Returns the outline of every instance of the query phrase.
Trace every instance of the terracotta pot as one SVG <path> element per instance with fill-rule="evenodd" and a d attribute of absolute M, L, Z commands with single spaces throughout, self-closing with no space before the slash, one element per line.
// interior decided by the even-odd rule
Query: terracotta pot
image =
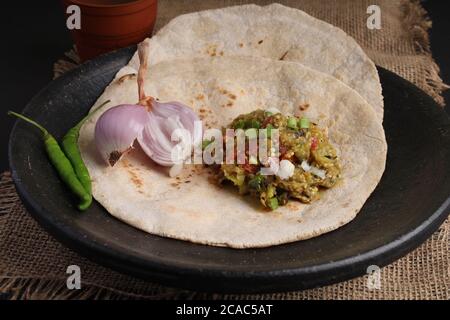
<path fill-rule="evenodd" d="M 112 50 L 138 43 L 147 37 L 151 36 L 155 23 L 157 11 L 157 0 L 63 0 L 64 12 L 69 5 L 76 5 L 80 7 L 81 15 L 81 28 L 78 30 L 71 30 L 72 35 L 77 48 L 78 53 L 83 61 Z M 67 13 L 65 17 L 70 17 Z"/>

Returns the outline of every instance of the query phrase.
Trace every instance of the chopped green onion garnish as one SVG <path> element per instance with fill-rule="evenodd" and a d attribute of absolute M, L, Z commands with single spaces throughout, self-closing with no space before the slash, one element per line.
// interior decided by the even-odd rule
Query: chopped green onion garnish
<path fill-rule="evenodd" d="M 203 140 L 202 143 L 202 150 L 204 150 L 207 146 L 211 144 L 213 142 L 210 140 Z"/>
<path fill-rule="evenodd" d="M 303 129 L 308 129 L 310 126 L 310 122 L 308 118 L 304 118 L 304 117 L 300 119 L 300 128 Z"/>
<path fill-rule="evenodd" d="M 252 178 L 248 183 L 248 184 L 251 188 L 256 189 L 262 185 L 260 184 L 264 181 L 265 177 L 259 174 L 258 174 Z"/>
<path fill-rule="evenodd" d="M 268 207 L 272 210 L 274 210 L 278 208 L 279 206 L 278 199 L 275 197 L 271 198 L 270 198 L 267 203 Z"/>
<path fill-rule="evenodd" d="M 254 189 L 258 189 L 260 185 L 260 182 L 258 176 L 256 176 L 248 182 L 249 187 Z"/>
<path fill-rule="evenodd" d="M 267 138 L 271 138 L 272 129 L 274 128 L 272 124 L 267 124 L 266 128 Z"/>
<path fill-rule="evenodd" d="M 247 121 L 246 126 L 248 128 L 252 128 L 259 129 L 261 126 L 260 122 L 258 120 L 252 119 Z"/>
<path fill-rule="evenodd" d="M 243 120 L 238 120 L 236 124 L 235 122 L 234 129 L 244 129 L 245 127 L 245 121 Z"/>
<path fill-rule="evenodd" d="M 265 111 L 265 116 L 268 117 L 272 115 L 273 115 L 273 113 L 269 111 Z"/>
<path fill-rule="evenodd" d="M 265 179 L 265 177 L 259 174 L 255 176 L 248 182 L 249 187 L 258 191 L 262 190 L 261 189 L 261 185 Z"/>
<path fill-rule="evenodd" d="M 287 126 L 292 129 L 297 129 L 297 119 L 293 117 L 289 117 L 287 122 Z"/>
<path fill-rule="evenodd" d="M 245 133 L 248 138 L 251 139 L 256 139 L 258 135 L 257 130 L 255 129 L 247 129 Z"/>
<path fill-rule="evenodd" d="M 276 189 L 273 185 L 269 185 L 267 188 L 266 192 L 267 196 L 267 198 L 270 198 L 268 199 L 275 197 L 276 193 Z"/>

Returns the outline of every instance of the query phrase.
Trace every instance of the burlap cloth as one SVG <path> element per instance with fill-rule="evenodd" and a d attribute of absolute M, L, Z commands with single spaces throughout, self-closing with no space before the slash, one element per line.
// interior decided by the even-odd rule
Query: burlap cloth
<path fill-rule="evenodd" d="M 367 285 L 367 276 L 325 287 L 296 292 L 254 295 L 229 295 L 207 294 L 165 287 L 126 276 L 93 263 L 64 247 L 39 227 L 21 205 L 8 172 L 1 176 L 0 189 L 0 298 L 58 299 L 71 298 L 142 298 L 163 299 L 186 298 L 223 298 L 227 299 L 248 298 L 308 299 L 450 299 L 450 262 L 449 245 L 450 223 L 449 219 L 420 247 L 406 256 L 381 270 L 381 288 L 371 290 Z M 364 1 L 352 0 L 328 1 L 304 0 L 300 1 L 280 1 L 340 27 L 354 37 L 377 64 L 393 71 L 414 83 L 434 98 L 438 103 L 443 104 L 441 93 L 446 87 L 439 77 L 439 69 L 431 57 L 427 32 L 431 24 L 418 2 L 395 0 Z M 245 3 L 245 1 L 219 0 L 160 1 L 157 26 L 157 30 L 173 17 L 186 12 Z M 66 290 L 66 267 L 73 264 L 80 266 L 82 271 L 82 290 Z M 382 15 L 382 30 L 370 30 L 366 27 L 367 7 L 372 4 L 380 5 Z M 64 59 L 55 63 L 55 77 L 78 64 L 75 52 L 69 52 Z M 259 4 L 266 4 L 270 1 L 255 1 Z"/>

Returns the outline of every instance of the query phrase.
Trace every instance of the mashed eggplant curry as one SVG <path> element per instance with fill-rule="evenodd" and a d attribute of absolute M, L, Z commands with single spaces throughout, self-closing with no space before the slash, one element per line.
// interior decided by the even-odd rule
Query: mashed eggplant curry
<path fill-rule="evenodd" d="M 224 163 L 220 165 L 219 178 L 221 182 L 230 181 L 239 188 L 240 194 L 250 194 L 259 197 L 261 204 L 265 207 L 273 210 L 286 203 L 293 198 L 305 203 L 311 203 L 319 198 L 321 188 L 331 188 L 338 182 L 341 170 L 336 151 L 329 141 L 325 132 L 306 118 L 302 118 L 290 116 L 285 116 L 278 112 L 272 112 L 257 110 L 248 114 L 242 115 L 233 120 L 227 128 L 236 129 L 242 129 L 245 133 L 245 141 L 246 145 L 245 152 L 242 156 L 243 162 L 235 161 L 231 164 Z M 263 130 L 267 145 L 267 161 L 261 163 L 261 157 L 252 156 L 250 140 L 258 138 L 262 141 L 259 133 Z M 273 173 L 268 175 L 262 172 L 263 167 L 272 169 Z M 279 138 L 276 146 L 272 135 L 275 131 Z M 224 128 L 224 145 L 227 140 L 226 128 Z M 236 151 L 235 160 L 240 156 Z M 230 138 L 237 140 L 236 135 Z"/>

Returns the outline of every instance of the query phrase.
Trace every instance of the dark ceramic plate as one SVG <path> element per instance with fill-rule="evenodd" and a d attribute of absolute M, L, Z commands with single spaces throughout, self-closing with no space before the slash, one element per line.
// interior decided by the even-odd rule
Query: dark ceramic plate
<path fill-rule="evenodd" d="M 355 220 L 340 229 L 310 240 L 262 249 L 239 250 L 206 246 L 146 234 L 113 218 L 97 202 L 86 212 L 80 213 L 73 207 L 74 201 L 61 183 L 47 160 L 42 143 L 36 130 L 22 122 L 15 125 L 10 137 L 9 160 L 17 190 L 29 211 L 51 234 L 74 250 L 103 265 L 146 279 L 178 287 L 218 292 L 257 292 L 301 289 L 333 283 L 364 274 L 370 265 L 384 266 L 415 248 L 434 232 L 447 216 L 450 202 L 450 122 L 446 115 L 429 96 L 410 83 L 390 72 L 379 68 L 385 99 L 385 117 L 384 124 L 389 148 L 386 171 L 380 183 Z M 56 137 L 60 137 L 84 115 L 116 73 L 131 58 L 134 48 L 127 48 L 98 58 L 55 80 L 29 103 L 24 112 L 47 127 Z"/>

